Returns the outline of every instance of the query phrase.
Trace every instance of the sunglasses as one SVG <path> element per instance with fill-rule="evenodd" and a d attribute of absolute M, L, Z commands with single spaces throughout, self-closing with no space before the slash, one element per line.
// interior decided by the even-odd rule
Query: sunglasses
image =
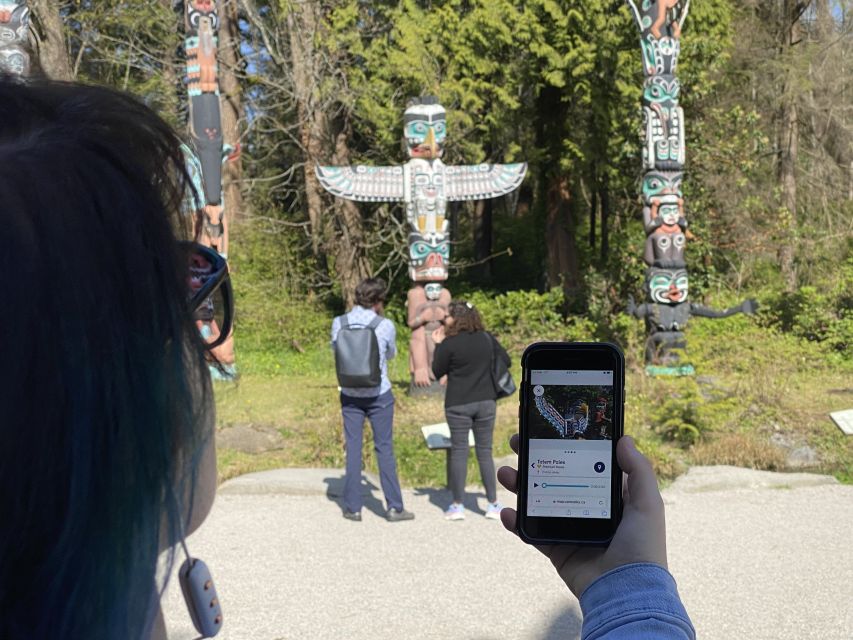
<path fill-rule="evenodd" d="M 189 270 L 188 277 L 189 294 L 188 299 L 188 307 L 194 318 L 200 326 L 206 349 L 211 350 L 221 345 L 231 334 L 234 307 L 233 296 L 227 262 L 219 253 L 210 248 L 195 242 L 180 242 L 181 246 L 187 254 Z"/>

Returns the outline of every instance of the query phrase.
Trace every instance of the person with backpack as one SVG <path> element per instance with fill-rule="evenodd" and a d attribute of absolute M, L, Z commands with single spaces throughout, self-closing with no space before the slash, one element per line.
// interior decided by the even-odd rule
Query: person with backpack
<path fill-rule="evenodd" d="M 501 396 L 494 375 L 496 360 L 505 372 L 511 364 L 509 355 L 493 336 L 485 330 L 479 312 L 471 303 L 457 300 L 450 303 L 444 325 L 432 334 L 437 345 L 432 367 L 436 380 L 447 374 L 445 412 L 451 435 L 449 483 L 454 500 L 445 513 L 446 520 L 462 520 L 465 516 L 463 501 L 467 467 L 469 430 L 473 429 L 476 454 L 488 502 L 485 515 L 489 519 L 499 520 L 502 506 L 497 502 L 495 468 L 492 456 L 493 437 L 496 414 L 496 399 Z"/>
<path fill-rule="evenodd" d="M 396 356 L 396 330 L 391 320 L 383 317 L 386 283 L 380 278 L 369 278 L 362 281 L 355 289 L 356 305 L 347 313 L 333 320 L 331 334 L 340 392 L 346 451 L 346 467 L 344 497 L 344 518 L 355 521 L 361 521 L 362 496 L 361 487 L 363 430 L 365 418 L 369 418 L 373 432 L 374 447 L 379 468 L 381 486 L 387 503 L 386 518 L 392 522 L 414 519 L 414 514 L 404 509 L 393 447 L 393 429 L 394 399 L 387 370 L 387 361 Z"/>

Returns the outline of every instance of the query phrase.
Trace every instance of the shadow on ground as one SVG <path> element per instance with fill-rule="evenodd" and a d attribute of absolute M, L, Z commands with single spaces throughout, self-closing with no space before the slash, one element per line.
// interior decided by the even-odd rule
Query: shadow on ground
<path fill-rule="evenodd" d="M 453 500 L 450 490 L 445 488 L 441 489 L 433 488 L 415 488 L 413 491 L 415 496 L 427 496 L 430 503 L 435 506 L 442 512 L 446 511 Z M 466 510 L 474 514 L 485 515 L 485 511 L 478 506 L 478 498 L 483 498 L 485 501 L 485 494 L 481 492 L 473 493 L 466 491 L 463 501 L 463 504 Z"/>
<path fill-rule="evenodd" d="M 385 504 L 383 500 L 384 497 L 379 486 L 365 475 L 362 475 L 361 482 L 361 491 L 363 498 L 363 509 L 366 509 L 379 516 L 384 518 L 386 514 Z M 344 476 L 330 476 L 323 479 L 327 487 L 326 492 L 326 497 L 331 501 L 337 504 L 343 515 L 344 509 L 343 499 L 345 479 Z"/>

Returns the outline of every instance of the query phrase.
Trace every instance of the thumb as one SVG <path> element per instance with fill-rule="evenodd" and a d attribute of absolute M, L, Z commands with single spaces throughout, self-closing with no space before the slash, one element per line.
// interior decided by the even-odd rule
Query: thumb
<path fill-rule="evenodd" d="M 617 444 L 617 459 L 621 468 L 627 475 L 627 482 L 631 505 L 643 510 L 660 506 L 662 502 L 654 471 L 648 459 L 637 450 L 633 439 L 629 436 L 622 436 Z"/>

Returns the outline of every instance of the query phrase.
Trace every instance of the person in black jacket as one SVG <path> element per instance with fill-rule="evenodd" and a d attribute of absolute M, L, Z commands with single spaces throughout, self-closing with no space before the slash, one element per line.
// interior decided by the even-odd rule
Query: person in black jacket
<path fill-rule="evenodd" d="M 436 346 L 432 368 L 437 380 L 447 375 L 445 402 L 445 411 L 451 434 L 449 481 L 454 500 L 445 513 L 447 520 L 464 520 L 463 496 L 467 472 L 468 438 L 469 429 L 473 429 L 476 454 L 488 502 L 486 518 L 499 520 L 501 507 L 496 497 L 496 476 L 492 452 L 497 395 L 492 375 L 492 358 L 502 358 L 509 367 L 511 358 L 493 336 L 484 330 L 480 315 L 473 305 L 464 301 L 452 301 L 444 325 L 432 333 Z"/>

